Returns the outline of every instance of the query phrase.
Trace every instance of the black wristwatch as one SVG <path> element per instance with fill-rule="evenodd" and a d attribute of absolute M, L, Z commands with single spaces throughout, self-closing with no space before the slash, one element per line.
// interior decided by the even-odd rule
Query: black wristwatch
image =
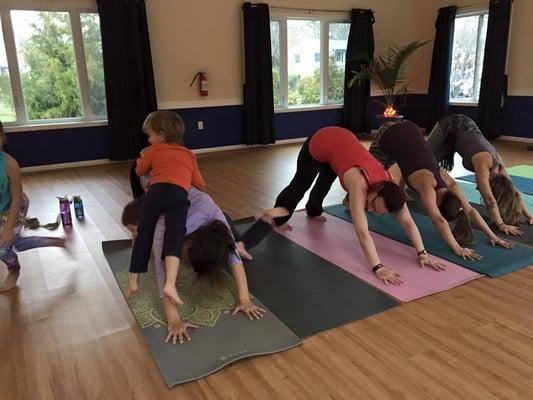
<path fill-rule="evenodd" d="M 378 272 L 376 271 L 384 267 L 382 263 L 377 264 L 376 266 L 372 267 L 372 269 L 373 273 L 374 273 Z"/>

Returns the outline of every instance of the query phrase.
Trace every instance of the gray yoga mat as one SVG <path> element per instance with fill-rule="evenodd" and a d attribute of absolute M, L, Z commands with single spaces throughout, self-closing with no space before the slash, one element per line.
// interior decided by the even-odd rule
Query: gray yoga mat
<path fill-rule="evenodd" d="M 400 304 L 347 272 L 277 233 L 273 232 L 251 251 L 254 261 L 244 262 L 250 290 L 293 331 L 300 337 L 304 337 L 370 316 Z M 254 221 L 247 219 L 235 222 L 238 231 L 244 232 Z"/>
<path fill-rule="evenodd" d="M 438 256 L 469 269 L 495 278 L 533 264 L 533 249 L 529 247 L 518 244 L 510 250 L 499 247 L 493 247 L 487 243 L 487 238 L 480 231 L 475 231 L 476 244 L 469 246 L 485 258 L 479 261 L 468 261 L 456 256 L 440 236 L 428 217 L 416 212 L 410 212 L 422 236 L 426 250 L 431 254 Z M 369 229 L 403 243 L 410 244 L 409 239 L 396 219 L 391 215 L 378 216 L 372 213 L 367 213 Z M 325 207 L 324 211 L 347 221 L 351 222 L 350 213 L 341 205 Z"/>
<path fill-rule="evenodd" d="M 167 335 L 167 328 L 151 264 L 149 271 L 140 277 L 139 293 L 127 301 L 166 383 L 170 387 L 204 377 L 239 359 L 282 351 L 301 344 L 302 340 L 288 328 L 269 310 L 261 320 L 251 321 L 241 314 L 231 317 L 231 311 L 235 303 L 233 280 L 229 275 L 224 279 L 222 287 L 214 290 L 201 283 L 194 283 L 194 275 L 190 269 L 181 267 L 178 281 L 178 291 L 186 306 L 180 306 L 181 318 L 202 326 L 191 331 L 192 340 L 182 345 L 175 345 L 164 342 Z M 122 291 L 127 288 L 128 268 L 131 255 L 131 240 L 118 240 L 102 242 L 103 252 Z M 254 303 L 263 308 L 267 308 L 255 298 Z"/>

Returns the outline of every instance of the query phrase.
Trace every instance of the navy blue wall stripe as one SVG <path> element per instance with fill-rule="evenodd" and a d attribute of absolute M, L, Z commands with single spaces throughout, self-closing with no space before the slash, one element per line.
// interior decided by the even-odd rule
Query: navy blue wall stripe
<path fill-rule="evenodd" d="M 91 127 L 14 133 L 9 135 L 7 150 L 17 159 L 22 166 L 31 166 L 101 159 L 106 159 L 108 155 L 107 127 Z M 243 106 L 238 105 L 204 108 L 195 108 L 175 110 L 182 116 L 187 128 L 186 145 L 192 149 L 216 147 L 243 144 Z M 306 137 L 321 127 L 341 124 L 342 109 L 329 109 L 281 113 L 275 114 L 276 139 L 281 140 Z M 507 99 L 504 109 L 504 134 L 533 139 L 533 96 L 511 96 Z M 419 94 L 410 94 L 398 100 L 397 106 L 405 117 L 421 125 L 425 125 L 427 110 L 427 95 Z M 368 112 L 372 127 L 376 128 L 378 124 L 377 114 L 383 112 L 382 98 L 376 97 L 369 102 Z M 469 107 L 451 106 L 451 113 L 463 113 L 475 118 L 477 114 L 477 107 Z M 196 123 L 200 120 L 204 122 L 204 130 L 198 130 Z"/>

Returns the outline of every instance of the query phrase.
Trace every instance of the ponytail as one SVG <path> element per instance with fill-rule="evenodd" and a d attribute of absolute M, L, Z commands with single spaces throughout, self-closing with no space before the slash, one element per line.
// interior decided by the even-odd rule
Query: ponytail
<path fill-rule="evenodd" d="M 475 239 L 473 230 L 469 219 L 465 211 L 461 208 L 457 216 L 455 225 L 452 230 L 452 233 L 457 242 L 462 246 L 471 245 L 475 243 Z"/>

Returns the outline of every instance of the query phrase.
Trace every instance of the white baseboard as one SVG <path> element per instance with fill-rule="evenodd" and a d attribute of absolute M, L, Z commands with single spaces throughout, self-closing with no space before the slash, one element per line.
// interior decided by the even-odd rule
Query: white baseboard
<path fill-rule="evenodd" d="M 274 144 L 262 145 L 263 144 L 249 146 L 244 144 L 224 146 L 216 147 L 193 149 L 193 153 L 198 154 L 216 152 L 235 150 L 252 148 L 272 146 L 275 145 L 280 145 L 294 143 L 302 143 L 308 138 L 304 137 L 302 138 L 288 139 L 276 141 Z"/>
<path fill-rule="evenodd" d="M 113 163 L 123 162 L 125 161 L 112 161 L 108 159 L 99 159 L 97 160 L 92 160 L 75 162 L 65 163 L 50 164 L 38 166 L 22 167 L 21 170 L 23 173 L 43 171 L 91 166 L 101 165 Z M 304 137 L 302 138 L 288 139 L 276 141 L 276 143 L 267 145 L 255 145 L 251 146 L 243 145 L 242 144 L 207 148 L 193 149 L 193 153 L 197 154 L 226 151 L 269 146 L 276 145 L 280 145 L 294 143 L 302 143 L 308 138 Z"/>
<path fill-rule="evenodd" d="M 63 163 L 51 164 L 36 166 L 24 167 L 20 168 L 23 173 L 30 172 L 42 171 L 62 169 L 100 165 L 118 162 L 120 161 L 112 161 L 108 159 L 98 159 L 96 160 L 91 160 L 75 162 Z"/>
<path fill-rule="evenodd" d="M 511 141 L 518 142 L 529 143 L 533 143 L 533 138 L 528 138 L 512 136 L 501 135 L 498 139 L 499 140 Z"/>

